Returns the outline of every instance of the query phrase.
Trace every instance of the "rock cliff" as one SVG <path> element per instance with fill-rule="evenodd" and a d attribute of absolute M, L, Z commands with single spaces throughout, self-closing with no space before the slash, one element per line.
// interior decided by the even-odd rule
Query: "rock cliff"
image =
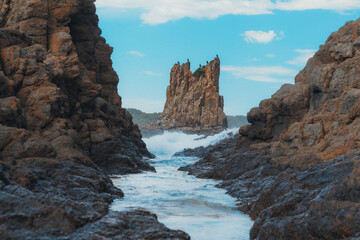
<path fill-rule="evenodd" d="M 170 72 L 170 84 L 167 89 L 166 95 L 167 99 L 162 113 L 157 121 L 147 125 L 143 128 L 156 129 L 171 130 L 202 131 L 217 132 L 222 130 L 227 127 L 227 120 L 223 111 L 224 99 L 219 93 L 220 59 L 217 57 L 205 66 L 201 67 L 193 73 L 190 70 L 190 62 L 181 65 L 176 63 Z"/>
<path fill-rule="evenodd" d="M 248 213 L 255 221 L 250 234 L 250 239 L 360 239 L 360 216 L 359 212 L 360 190 L 359 130 L 360 118 L 360 19 L 347 23 L 336 32 L 331 34 L 326 42 L 296 77 L 294 85 L 286 84 L 269 99 L 261 102 L 259 107 L 252 109 L 247 117 L 250 124 L 239 129 L 241 135 L 224 141 L 218 145 L 184 153 L 190 155 L 196 155 L 203 158 L 196 164 L 182 168 L 199 177 L 220 179 L 224 180 L 221 186 L 227 189 L 228 193 L 239 199 L 239 208 Z"/>
<path fill-rule="evenodd" d="M 251 125 L 241 128 L 240 133 L 253 139 L 260 139 L 270 142 L 271 151 L 274 155 L 273 160 L 278 163 L 307 167 L 318 162 L 329 160 L 341 155 L 358 153 L 359 146 L 360 102 L 360 19 L 353 22 L 349 22 L 338 31 L 330 35 L 326 42 L 308 62 L 305 68 L 296 76 L 294 85 L 286 84 L 269 99 L 262 101 L 259 107 L 252 109 L 247 116 Z M 297 157 L 300 153 L 310 159 L 309 163 L 298 162 Z M 285 160 L 282 156 L 286 156 Z"/>
<path fill-rule="evenodd" d="M 29 157 L 84 158 L 91 157 L 101 167 L 108 169 L 107 159 L 112 158 L 111 162 L 116 162 L 115 156 L 108 156 L 116 152 L 121 153 L 127 145 L 131 145 L 134 150 L 131 156 L 132 160 L 123 160 L 126 158 L 117 157 L 119 161 L 132 161 L 140 164 L 142 156 L 151 156 L 146 149 L 137 126 L 133 125 L 131 115 L 121 108 L 121 99 L 117 92 L 118 78 L 112 67 L 110 56 L 113 50 L 100 35 L 101 31 L 98 27 L 98 22 L 93 1 L 77 0 L 70 1 L 18 0 L 4 0 L 0 4 L 1 8 L 0 23 L 1 27 L 0 38 L 1 57 L 0 72 L 0 92 L 1 100 L 0 105 L 1 140 L 0 145 L 1 157 L 3 161 Z M 109 152 L 104 145 L 118 146 L 113 152 Z M 106 156 L 98 157 L 104 153 Z"/>
<path fill-rule="evenodd" d="M 157 222 L 156 217 L 147 212 L 125 213 L 116 213 L 109 211 L 109 205 L 114 198 L 123 196 L 121 190 L 115 188 L 110 179 L 103 173 L 127 173 L 153 169 L 150 165 L 142 160 L 143 156 L 151 157 L 144 144 L 137 126 L 132 124 L 132 116 L 121 107 L 121 99 L 117 92 L 118 78 L 112 67 L 110 57 L 112 49 L 101 36 L 93 0 L 0 0 L 0 208 L 0 239 L 57 239 L 89 239 L 112 238 L 116 236 L 120 238 L 141 239 L 145 237 L 144 232 L 154 236 L 189 238 L 185 233 L 169 230 Z"/>

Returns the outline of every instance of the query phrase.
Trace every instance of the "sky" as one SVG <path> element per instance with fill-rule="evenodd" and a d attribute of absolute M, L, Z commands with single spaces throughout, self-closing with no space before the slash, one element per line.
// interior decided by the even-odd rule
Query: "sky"
<path fill-rule="evenodd" d="M 218 54 L 221 61 L 220 86 L 220 94 L 224 96 L 224 110 L 227 115 L 246 115 L 251 108 L 258 106 L 261 100 L 269 98 L 285 83 L 292 84 L 297 73 L 305 66 L 307 61 L 319 48 L 332 32 L 336 31 L 348 21 L 360 18 L 360 0 L 191 0 L 96 0 L 97 12 L 102 35 L 114 49 L 112 57 L 113 66 L 119 77 L 118 90 L 125 108 L 136 108 L 146 112 L 162 112 L 166 99 L 166 89 L 169 84 L 171 69 L 176 62 L 185 63 L 188 57 L 191 63 L 191 70 L 195 71 L 200 64 L 204 65 Z"/>

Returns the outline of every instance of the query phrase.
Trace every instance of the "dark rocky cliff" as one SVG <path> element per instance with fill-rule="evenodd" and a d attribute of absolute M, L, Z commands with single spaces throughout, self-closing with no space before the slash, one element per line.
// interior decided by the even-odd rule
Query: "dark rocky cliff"
<path fill-rule="evenodd" d="M 123 146 L 129 145 L 133 151 L 131 155 L 132 161 L 141 163 L 141 156 L 151 156 L 141 139 L 141 135 L 136 125 L 132 123 L 131 115 L 121 108 L 121 99 L 117 92 L 118 78 L 112 67 L 110 56 L 113 50 L 100 35 L 101 31 L 97 26 L 98 22 L 93 1 L 48 1 L 36 0 L 28 1 L 1 1 L 1 67 L 0 84 L 1 108 L 0 115 L 1 131 L 3 138 L 0 145 L 2 161 L 30 157 L 83 158 L 91 157 L 101 167 L 108 169 L 107 159 L 116 162 L 112 153 L 124 151 Z M 104 145 L 118 146 L 113 152 L 109 152 Z M 120 163 L 126 160 L 119 158 Z"/>
<path fill-rule="evenodd" d="M 248 213 L 255 221 L 251 234 L 251 239 L 360 239 L 360 177 L 359 134 L 360 114 L 359 110 L 360 98 L 360 19 L 346 23 L 339 31 L 332 33 L 326 42 L 296 77 L 294 85 L 286 84 L 269 99 L 261 102 L 259 107 L 252 109 L 248 114 L 248 120 L 251 124 L 240 128 L 240 136 L 226 140 L 215 146 L 186 152 L 186 154 L 199 156 L 203 159 L 194 165 L 181 168 L 199 177 L 220 179 L 224 180 L 221 186 L 227 189 L 229 194 L 239 198 L 239 209 Z"/>
<path fill-rule="evenodd" d="M 115 188 L 105 173 L 125 173 L 154 169 L 141 158 L 152 156 L 146 149 L 137 126 L 132 124 L 132 116 L 121 107 L 121 99 L 117 92 L 118 78 L 112 67 L 110 56 L 113 50 L 100 35 L 101 31 L 98 27 L 98 21 L 93 0 L 0 0 L 0 208 L 0 239 L 97 239 L 102 238 L 142 239 L 149 236 L 176 237 L 187 239 L 187 235 L 181 232 L 172 231 L 157 222 L 156 217 L 147 212 L 117 213 L 109 211 L 109 205 L 114 198 L 123 196 L 121 190 Z"/>
<path fill-rule="evenodd" d="M 170 72 L 170 85 L 168 86 L 166 95 L 167 97 L 164 110 L 157 121 L 147 125 L 143 128 L 154 129 L 173 130 L 198 131 L 203 131 L 218 132 L 227 127 L 227 120 L 223 111 L 224 103 L 223 97 L 219 93 L 220 60 L 217 56 L 213 61 L 209 62 L 206 66 L 201 67 L 193 74 L 190 70 L 190 62 L 181 65 L 176 63 Z"/>

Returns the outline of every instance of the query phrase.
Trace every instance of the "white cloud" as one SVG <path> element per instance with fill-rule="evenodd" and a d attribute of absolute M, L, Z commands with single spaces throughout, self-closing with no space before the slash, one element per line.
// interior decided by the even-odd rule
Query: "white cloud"
<path fill-rule="evenodd" d="M 287 68 L 280 66 L 222 66 L 221 69 L 222 71 L 229 72 L 234 76 L 240 78 L 253 81 L 264 82 L 287 83 L 293 83 L 293 80 L 297 72 L 296 70 Z"/>
<path fill-rule="evenodd" d="M 153 1 L 145 0 L 100 0 L 96 2 L 98 7 L 107 7 L 124 9 L 131 9 L 138 8 L 146 10 L 140 17 L 145 24 L 159 24 L 188 17 L 198 19 L 214 19 L 220 16 L 230 14 L 239 15 L 237 14 L 245 15 L 268 14 L 272 13 L 266 8 L 270 8 L 272 4 L 270 0 L 257 0 L 253 1 L 245 0 L 151 0 Z"/>
<path fill-rule="evenodd" d="M 265 56 L 269 58 L 273 58 L 277 56 L 273 54 L 266 54 Z"/>
<path fill-rule="evenodd" d="M 142 111 L 147 113 L 162 112 L 164 107 L 165 101 L 151 99 L 131 98 L 127 98 L 125 96 L 122 100 L 123 106 L 121 107 L 128 108 L 133 108 L 138 109 Z"/>
<path fill-rule="evenodd" d="M 259 59 L 255 57 L 251 59 L 246 62 L 255 62 L 259 60 Z"/>
<path fill-rule="evenodd" d="M 151 71 L 145 71 L 145 74 L 149 76 L 161 76 L 164 74 L 160 73 L 156 73 Z"/>
<path fill-rule="evenodd" d="M 342 11 L 358 9 L 360 8 L 360 0 L 277 0 L 275 3 L 270 0 L 150 0 L 98 0 L 96 3 L 97 7 L 103 8 L 132 9 L 142 9 L 143 11 L 140 17 L 144 24 L 159 24 L 177 20 L 187 17 L 197 19 L 214 19 L 220 16 L 233 14 L 234 15 L 249 15 L 272 14 L 274 10 L 296 11 L 300 10 L 321 9 L 325 10 Z"/>
<path fill-rule="evenodd" d="M 277 34 L 272 30 L 271 30 L 267 32 L 261 31 L 247 31 L 244 33 L 239 35 L 244 36 L 244 40 L 249 43 L 256 43 L 254 42 L 261 43 L 268 43 L 274 40 L 275 39 L 281 39 L 283 34 L 284 33 Z M 280 37 L 277 37 L 278 36 Z"/>
<path fill-rule="evenodd" d="M 294 65 L 301 65 L 301 66 L 306 64 L 309 59 L 310 58 L 315 54 L 316 50 L 310 49 L 296 49 L 295 51 L 300 54 L 295 58 L 286 62 L 286 63 Z"/>
<path fill-rule="evenodd" d="M 128 54 L 129 54 L 140 57 L 144 57 L 146 55 L 138 51 L 134 50 L 131 51 L 129 51 Z"/>
<path fill-rule="evenodd" d="M 360 7 L 360 1 L 358 0 L 289 0 L 291 1 L 283 0 L 278 0 L 275 5 L 277 10 L 295 11 L 304 10 L 320 9 L 325 10 L 341 11 L 359 9 Z"/>

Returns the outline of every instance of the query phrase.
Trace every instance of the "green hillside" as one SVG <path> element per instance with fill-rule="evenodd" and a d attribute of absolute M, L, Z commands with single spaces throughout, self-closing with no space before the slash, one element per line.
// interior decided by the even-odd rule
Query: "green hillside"
<path fill-rule="evenodd" d="M 237 128 L 242 126 L 248 124 L 247 117 L 245 116 L 240 115 L 238 116 L 227 116 L 228 124 L 228 128 Z"/>
<path fill-rule="evenodd" d="M 138 109 L 128 108 L 127 111 L 131 113 L 133 117 L 133 122 L 139 126 L 143 126 L 152 121 L 156 121 L 160 113 L 146 113 L 139 110 Z M 228 127 L 231 128 L 241 127 L 242 126 L 248 124 L 246 116 L 242 116 L 241 115 L 237 116 L 227 116 L 228 123 Z"/>
<path fill-rule="evenodd" d="M 133 116 L 133 122 L 139 126 L 139 127 L 143 126 L 152 121 L 156 121 L 160 113 L 146 113 L 141 111 L 137 109 L 127 108 L 129 109 L 125 109 Z"/>

